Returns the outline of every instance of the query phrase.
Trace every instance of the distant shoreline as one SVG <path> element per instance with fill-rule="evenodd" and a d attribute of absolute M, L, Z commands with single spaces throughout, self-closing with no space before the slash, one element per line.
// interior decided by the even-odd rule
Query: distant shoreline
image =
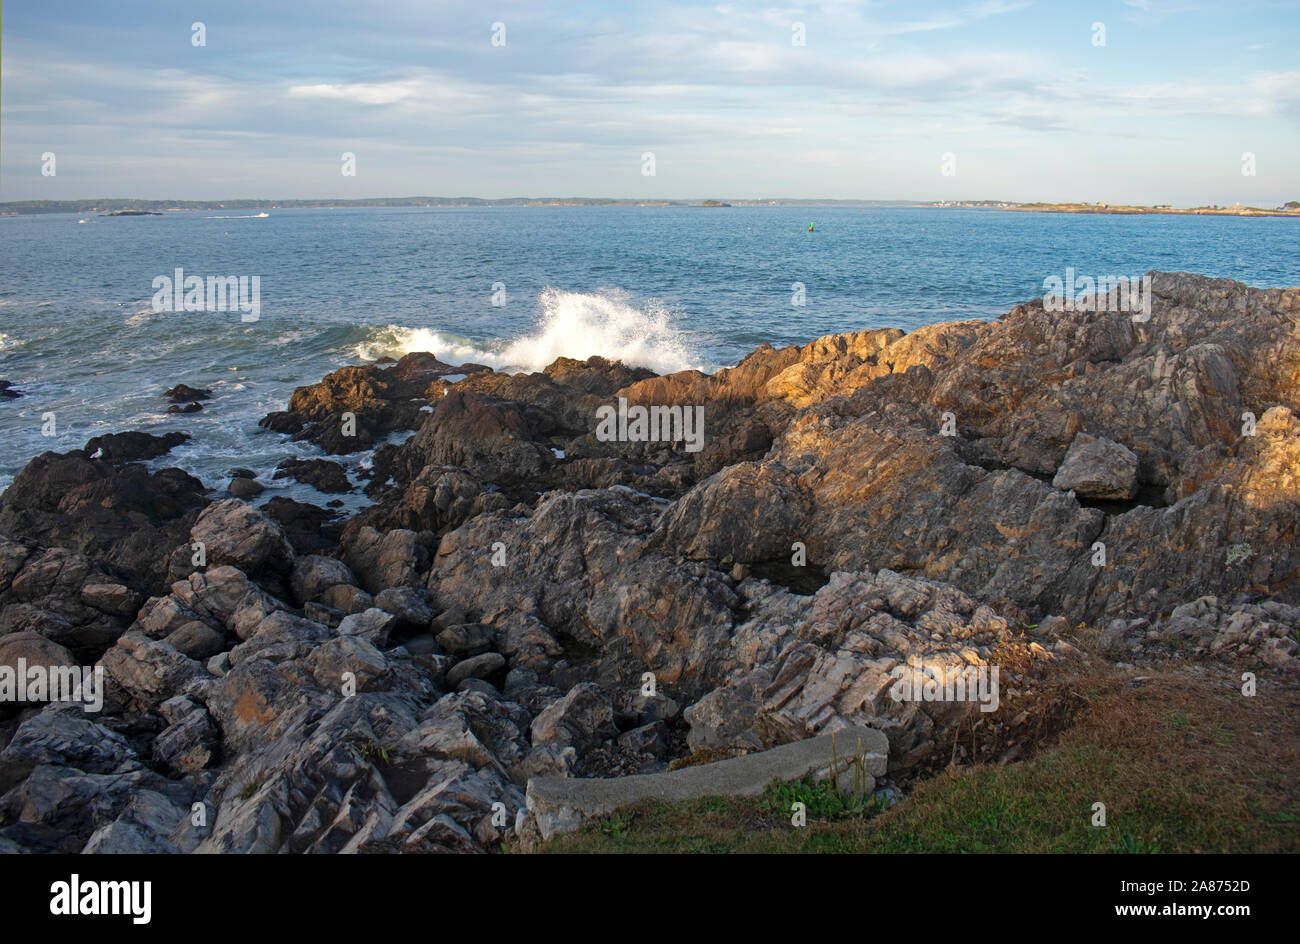
<path fill-rule="evenodd" d="M 1206 206 L 1187 208 L 1176 208 L 1165 205 L 1148 206 L 1072 203 L 995 203 L 990 201 L 958 202 L 940 202 L 924 205 L 939 208 L 966 209 L 999 209 L 1008 211 L 1116 215 L 1198 215 L 1252 217 L 1300 217 L 1300 206 L 1293 209 L 1279 208 L 1269 209 L 1239 205 L 1226 207 Z"/>
<path fill-rule="evenodd" d="M 185 201 L 122 199 L 47 201 L 14 201 L 0 204 L 0 216 L 64 213 L 93 213 L 122 216 L 157 215 L 180 212 L 210 212 L 236 210 L 259 210 L 385 208 L 575 207 L 656 207 L 725 209 L 763 207 L 826 207 L 967 209 L 1027 212 L 1120 215 L 1184 215 L 1252 217 L 1300 217 L 1300 202 L 1273 209 L 1241 205 L 1180 208 L 1164 205 L 1145 206 L 1096 203 L 1020 203 L 1009 201 L 898 201 L 831 199 L 816 200 L 776 199 L 765 200 L 721 199 L 680 200 L 571 198 L 536 198 L 413 197 L 342 200 L 280 200 L 240 199 L 220 201 Z"/>

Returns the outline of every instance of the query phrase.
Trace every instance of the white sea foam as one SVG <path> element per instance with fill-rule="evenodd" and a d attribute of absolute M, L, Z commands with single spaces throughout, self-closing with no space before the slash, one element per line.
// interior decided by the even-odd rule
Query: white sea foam
<path fill-rule="evenodd" d="M 446 363 L 456 364 L 472 362 L 490 364 L 493 355 L 477 347 L 471 341 L 433 330 L 391 324 L 386 327 L 375 329 L 369 338 L 353 347 L 353 353 L 363 359 L 374 360 L 384 356 L 400 357 L 411 352 L 430 352 Z"/>
<path fill-rule="evenodd" d="M 624 361 L 627 365 L 646 367 L 661 373 L 668 373 L 696 366 L 686 334 L 675 326 L 673 312 L 655 302 L 638 309 L 621 290 L 593 294 L 569 292 L 547 288 L 538 300 L 543 313 L 533 333 L 509 343 L 499 357 L 505 365 L 531 370 L 541 370 L 561 356 L 583 359 L 597 355 Z"/>
<path fill-rule="evenodd" d="M 665 373 L 702 366 L 692 352 L 688 334 L 675 326 L 673 311 L 654 302 L 638 308 L 621 290 L 608 290 L 597 293 L 577 293 L 548 288 L 539 296 L 540 315 L 531 333 L 486 349 L 466 339 L 429 329 L 390 325 L 377 331 L 353 350 L 366 360 L 427 350 L 451 365 L 472 362 L 510 371 L 540 371 L 561 356 L 582 360 L 596 355 Z"/>

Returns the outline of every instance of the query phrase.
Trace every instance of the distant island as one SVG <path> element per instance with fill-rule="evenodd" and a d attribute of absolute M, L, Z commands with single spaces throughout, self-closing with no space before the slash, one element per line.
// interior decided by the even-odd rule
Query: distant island
<path fill-rule="evenodd" d="M 1149 206 L 1096 203 L 1048 203 L 1044 202 L 1022 203 L 999 201 L 937 201 L 926 206 L 953 208 L 1002 209 L 1015 211 L 1089 214 L 1140 215 L 1160 214 L 1276 217 L 1281 216 L 1300 216 L 1300 201 L 1291 201 L 1280 207 L 1271 209 L 1235 204 L 1228 206 L 1215 205 L 1186 208 L 1175 208 L 1170 205 L 1155 205 Z"/>

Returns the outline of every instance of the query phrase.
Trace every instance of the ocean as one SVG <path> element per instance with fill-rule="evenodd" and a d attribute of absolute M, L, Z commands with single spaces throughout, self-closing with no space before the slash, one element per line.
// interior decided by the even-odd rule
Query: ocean
<path fill-rule="evenodd" d="M 617 207 L 376 208 L 198 211 L 139 217 L 51 214 L 0 218 L 0 374 L 26 395 L 0 404 L 0 489 L 33 455 L 78 448 L 94 435 L 130 429 L 191 432 L 193 439 L 152 465 L 179 465 L 213 487 L 225 486 L 231 467 L 253 468 L 268 491 L 318 503 L 325 499 L 309 488 L 269 477 L 282 458 L 320 456 L 320 451 L 257 427 L 258 418 L 284 407 L 291 392 L 340 366 L 427 349 L 448 363 L 476 362 L 510 370 L 539 370 L 557 357 L 602 355 L 662 371 L 730 366 L 760 343 L 799 344 L 829 333 L 892 326 L 909 330 L 932 322 L 996 316 L 1043 292 L 1043 280 L 1072 268 L 1081 275 L 1139 275 L 1154 268 L 1228 277 L 1259 287 L 1300 286 L 1300 222 L 1284 218 L 1076 215 L 907 207 Z M 178 269 L 195 276 L 259 277 L 258 320 L 244 321 L 239 311 L 154 311 L 154 280 Z M 168 415 L 163 390 L 182 382 L 214 392 L 201 414 Z M 353 470 L 369 460 L 365 455 L 343 459 Z"/>

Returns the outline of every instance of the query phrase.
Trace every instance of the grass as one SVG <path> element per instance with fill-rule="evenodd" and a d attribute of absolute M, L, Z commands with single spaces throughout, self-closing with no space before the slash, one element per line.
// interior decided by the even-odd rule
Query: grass
<path fill-rule="evenodd" d="M 905 800 L 883 813 L 869 794 L 859 802 L 841 796 L 824 784 L 773 784 L 758 798 L 706 798 L 680 803 L 645 803 L 544 845 L 541 852 L 698 852 L 743 853 L 955 852 L 1068 853 L 1298 852 L 1300 843 L 1300 693 L 1273 684 L 1252 699 L 1241 695 L 1231 680 L 1176 667 L 1139 684 L 1113 672 L 1074 680 L 1074 691 L 1086 704 L 1072 725 L 1030 758 L 1013 764 L 952 768 L 914 786 Z M 799 800 L 807 806 L 807 826 L 791 825 L 791 804 Z M 1094 803 L 1106 805 L 1106 827 L 1092 826 Z"/>

